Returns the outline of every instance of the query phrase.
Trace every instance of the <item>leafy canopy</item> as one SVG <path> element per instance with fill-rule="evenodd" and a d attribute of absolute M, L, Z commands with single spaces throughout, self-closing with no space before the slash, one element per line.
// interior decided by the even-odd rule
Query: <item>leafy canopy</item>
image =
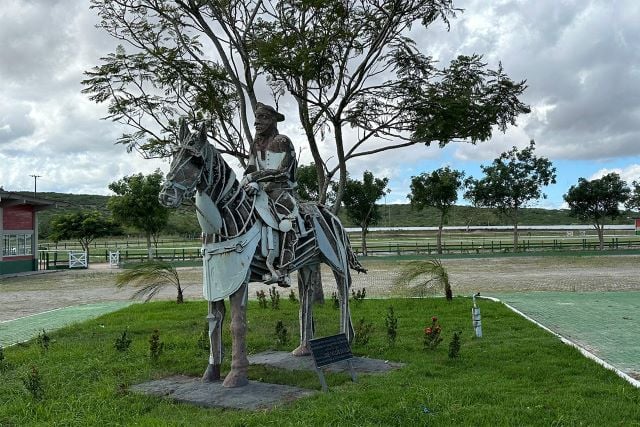
<path fill-rule="evenodd" d="M 148 235 L 155 235 L 161 231 L 167 223 L 169 214 L 168 210 L 157 201 L 163 178 L 162 172 L 158 170 L 149 175 L 138 174 L 127 176 L 120 180 L 109 184 L 109 189 L 113 191 L 116 195 L 110 198 L 107 204 L 113 215 L 114 219 L 125 225 L 131 226 L 144 232 Z"/>
<path fill-rule="evenodd" d="M 570 215 L 585 220 L 592 221 L 598 225 L 602 223 L 604 219 L 608 217 L 614 219 L 622 214 L 619 206 L 628 201 L 631 190 L 617 173 L 610 173 L 600 178 L 589 181 L 584 178 L 580 178 L 577 185 L 571 186 L 567 193 L 563 196 L 570 209 Z"/>
<path fill-rule="evenodd" d="M 80 243 L 84 250 L 88 252 L 90 243 L 95 239 L 113 234 L 119 231 L 112 221 L 97 211 L 79 211 L 55 216 L 51 220 L 49 237 L 52 241 L 57 242 L 61 240 L 76 240 Z"/>
<path fill-rule="evenodd" d="M 503 153 L 488 166 L 480 166 L 485 176 L 480 179 L 469 178 L 465 183 L 469 189 L 464 196 L 478 206 L 492 207 L 511 217 L 517 216 L 518 209 L 527 205 L 530 201 L 547 197 L 542 192 L 542 187 L 556 182 L 555 169 L 547 158 L 534 156 L 535 142 L 531 140 L 529 146 L 521 150 L 514 147 L 509 151 Z"/>
<path fill-rule="evenodd" d="M 380 213 L 376 202 L 384 196 L 387 192 L 388 178 L 374 178 L 373 174 L 369 171 L 363 172 L 363 181 L 349 179 L 346 186 L 343 201 L 348 216 L 365 230 L 371 225 L 375 224 L 380 217 Z"/>
<path fill-rule="evenodd" d="M 132 130 L 117 141 L 150 157 L 168 155 L 167 145 L 177 137 L 177 117 L 186 115 L 190 121 L 207 121 L 210 136 L 221 152 L 234 155 L 244 165 L 252 135 L 250 116 L 257 103 L 256 87 L 261 81 L 269 83 L 276 103 L 281 96 L 291 96 L 297 104 L 298 115 L 316 166 L 320 202 L 324 201 L 331 180 L 339 173 L 335 207 L 339 207 L 347 177 L 346 163 L 351 159 L 419 143 L 444 145 L 457 138 L 474 142 L 488 140 L 494 127 L 503 130 L 529 108 L 518 99 L 526 88 L 525 81 L 512 81 L 499 66 L 491 70 L 479 55 L 463 55 L 442 67 L 409 36 L 414 24 L 428 28 L 442 22 L 446 27 L 459 11 L 450 0 L 285 0 L 265 2 L 260 0 L 199 1 L 195 0 L 90 0 L 100 19 L 99 27 L 121 43 L 115 52 L 101 58 L 101 64 L 86 72 L 84 93 L 98 103 L 108 103 L 108 118 L 129 125 Z M 358 127 L 357 139 L 346 145 L 343 134 L 345 126 Z M 335 152 L 323 153 L 319 148 L 324 139 L 332 139 Z"/>
<path fill-rule="evenodd" d="M 425 173 L 412 177 L 410 188 L 412 192 L 407 196 L 410 200 L 411 206 L 420 210 L 429 207 L 434 207 L 444 214 L 454 205 L 458 198 L 458 191 L 463 185 L 464 172 L 453 170 L 448 167 L 444 167 L 433 171 L 429 174 Z"/>

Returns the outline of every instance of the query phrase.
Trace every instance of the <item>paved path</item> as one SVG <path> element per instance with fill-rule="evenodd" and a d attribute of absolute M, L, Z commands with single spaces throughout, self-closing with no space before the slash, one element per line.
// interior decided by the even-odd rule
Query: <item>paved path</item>
<path fill-rule="evenodd" d="M 577 344 L 636 379 L 640 379 L 640 291 L 626 291 L 624 292 L 548 292 L 508 293 L 492 295 L 527 315 L 553 331 Z"/>
<path fill-rule="evenodd" d="M 108 302 L 75 306 L 57 309 L 0 323 L 0 345 L 4 347 L 28 340 L 36 336 L 44 330 L 50 331 L 75 323 L 98 317 L 104 314 L 124 308 L 132 303 L 128 301 L 119 301 L 117 302 Z"/>

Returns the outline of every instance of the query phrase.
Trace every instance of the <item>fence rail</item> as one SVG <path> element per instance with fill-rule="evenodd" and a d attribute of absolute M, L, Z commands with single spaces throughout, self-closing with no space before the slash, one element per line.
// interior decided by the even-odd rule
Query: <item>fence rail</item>
<path fill-rule="evenodd" d="M 565 251 L 569 250 L 584 251 L 599 249 L 599 242 L 594 239 L 582 238 L 584 239 L 552 239 L 544 240 L 538 239 L 534 240 L 530 239 L 520 240 L 517 250 L 521 252 L 538 251 Z M 500 240 L 493 240 L 480 242 L 476 241 L 454 241 L 450 240 L 442 242 L 442 250 L 443 254 L 504 253 L 513 251 L 513 243 Z M 367 244 L 367 255 L 384 255 L 433 254 L 437 252 L 437 245 L 429 242 L 425 243 L 416 242 L 412 243 L 389 243 L 381 244 L 374 242 Z M 625 238 L 615 237 L 604 241 L 604 248 L 609 250 L 628 249 L 640 249 L 640 238 Z M 363 255 L 362 245 L 354 244 L 353 247 L 356 254 Z"/>
<path fill-rule="evenodd" d="M 546 240 L 530 239 L 521 240 L 518 246 L 518 251 L 523 252 L 548 251 L 587 251 L 599 249 L 599 243 L 596 239 L 583 238 L 581 239 L 550 239 Z M 443 254 L 472 254 L 505 253 L 514 251 L 512 243 L 500 240 L 486 240 L 482 241 L 466 240 L 457 241 L 449 240 L 442 243 Z M 436 244 L 428 242 L 424 243 L 417 241 L 413 243 L 379 243 L 373 242 L 367 245 L 367 255 L 373 256 L 394 255 L 415 255 L 420 254 L 431 255 L 437 253 Z M 120 263 L 145 261 L 148 257 L 147 248 L 119 248 L 112 247 L 102 250 L 94 250 L 89 255 L 89 262 L 109 263 L 109 253 L 118 250 L 120 254 L 119 259 Z M 167 248 L 159 247 L 154 250 L 154 258 L 168 261 L 192 261 L 201 259 L 201 247 L 181 247 Z M 39 254 L 39 269 L 46 270 L 68 268 L 70 250 L 52 250 L 40 249 Z M 604 249 L 609 250 L 632 249 L 640 249 L 640 237 L 631 236 L 628 238 L 616 237 L 604 240 Z M 356 254 L 363 255 L 362 246 L 356 243 L 353 247 Z"/>
<path fill-rule="evenodd" d="M 201 247 L 185 247 L 183 248 L 159 248 L 153 252 L 154 258 L 167 261 L 178 261 L 201 260 Z M 39 270 L 46 270 L 64 269 L 69 267 L 69 256 L 70 250 L 50 250 L 42 249 L 38 251 L 39 253 Z M 146 248 L 131 248 L 127 249 L 120 249 L 119 263 L 145 261 L 148 257 L 148 253 Z M 115 251 L 105 250 L 95 250 L 89 253 L 89 263 L 109 263 L 110 259 L 110 253 Z"/>

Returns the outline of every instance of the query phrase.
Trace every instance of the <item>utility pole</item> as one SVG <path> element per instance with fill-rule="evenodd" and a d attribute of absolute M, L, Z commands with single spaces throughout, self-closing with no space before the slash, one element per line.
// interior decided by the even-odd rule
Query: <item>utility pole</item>
<path fill-rule="evenodd" d="M 34 198 L 36 197 L 37 191 L 37 178 L 41 177 L 40 175 L 32 174 L 33 175 L 29 175 L 34 178 Z"/>

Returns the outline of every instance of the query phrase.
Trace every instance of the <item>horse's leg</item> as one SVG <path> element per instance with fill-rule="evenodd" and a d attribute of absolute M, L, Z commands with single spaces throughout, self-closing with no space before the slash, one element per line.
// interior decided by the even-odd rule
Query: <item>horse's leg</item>
<path fill-rule="evenodd" d="M 340 320 L 340 331 L 346 335 L 348 341 L 352 343 L 355 333 L 352 322 L 349 305 L 349 292 L 351 277 L 348 268 L 344 273 L 344 275 L 339 272 L 334 270 L 334 274 L 336 281 L 337 289 L 339 294 L 341 319 Z"/>
<path fill-rule="evenodd" d="M 208 306 L 208 313 L 207 317 L 209 328 L 209 334 L 210 350 L 209 363 L 201 381 L 210 382 L 221 380 L 220 369 L 222 361 L 223 352 L 222 345 L 222 326 L 226 310 L 225 303 L 222 299 L 221 301 L 209 301 Z"/>
<path fill-rule="evenodd" d="M 300 304 L 299 312 L 300 342 L 299 346 L 291 353 L 295 356 L 304 356 L 310 354 L 309 341 L 314 335 L 314 330 L 312 308 L 313 293 L 312 282 L 312 278 L 319 266 L 316 264 L 303 267 L 298 270 L 298 284 Z"/>
<path fill-rule="evenodd" d="M 235 293 L 230 296 L 231 310 L 231 322 L 232 352 L 231 369 L 225 378 L 223 384 L 224 387 L 240 387 L 248 384 L 248 380 L 247 373 L 249 364 L 247 356 L 247 349 L 246 340 L 247 326 L 246 317 L 248 282 L 245 281 Z"/>

